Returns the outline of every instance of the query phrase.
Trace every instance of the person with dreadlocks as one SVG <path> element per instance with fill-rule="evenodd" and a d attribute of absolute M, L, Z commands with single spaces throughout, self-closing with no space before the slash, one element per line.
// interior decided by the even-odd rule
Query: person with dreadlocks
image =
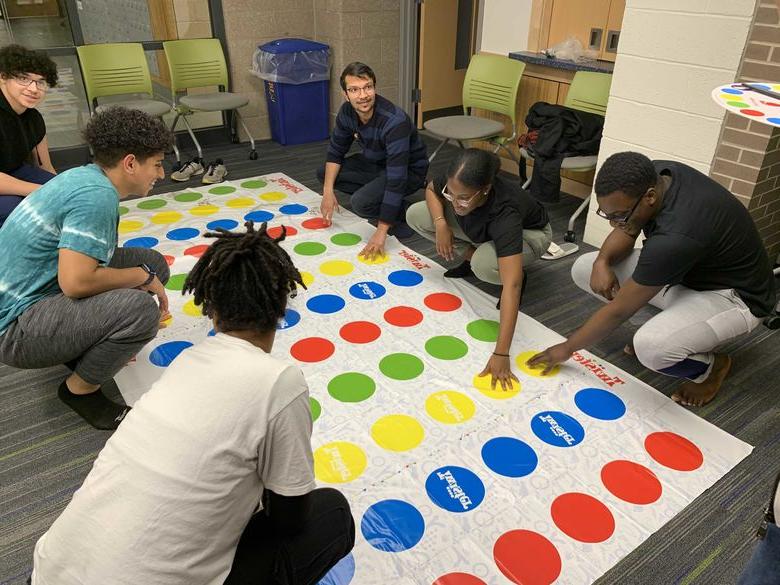
<path fill-rule="evenodd" d="M 63 512 L 35 547 L 32 585 L 79 585 L 87 583 L 183 585 L 315 584 L 353 548 L 355 527 L 347 500 L 333 488 L 315 489 L 311 438 L 312 423 L 307 386 L 301 369 L 271 355 L 277 324 L 303 279 L 279 241 L 268 236 L 265 223 L 257 231 L 250 220 L 246 233 L 206 233 L 216 239 L 190 272 L 183 287 L 213 322 L 216 334 L 181 353 L 149 391 L 143 395 L 102 450 L 86 480 Z"/>

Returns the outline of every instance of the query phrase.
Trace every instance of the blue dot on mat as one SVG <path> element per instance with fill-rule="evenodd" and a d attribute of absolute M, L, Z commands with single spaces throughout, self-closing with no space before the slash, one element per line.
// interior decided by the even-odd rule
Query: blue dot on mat
<path fill-rule="evenodd" d="M 744 91 L 732 88 L 725 88 L 721 91 L 724 93 L 735 95 L 741 95 Z"/>
<path fill-rule="evenodd" d="M 772 87 L 766 84 L 757 83 L 753 83 L 752 86 L 758 88 L 770 91 L 772 91 Z"/>
<path fill-rule="evenodd" d="M 361 532 L 370 545 L 381 551 L 388 552 L 400 552 L 413 548 L 421 539 L 425 530 L 425 523 L 422 515 L 413 505 L 401 500 L 388 499 L 377 502 L 368 508 L 361 519 Z"/>
<path fill-rule="evenodd" d="M 214 330 L 213 328 L 208 332 L 207 336 L 215 336 L 216 334 L 215 328 Z"/>
<path fill-rule="evenodd" d="M 179 228 L 169 231 L 166 235 L 167 238 L 171 240 L 186 240 L 194 238 L 198 236 L 200 232 L 196 228 L 186 227 L 184 228 Z"/>
<path fill-rule="evenodd" d="M 159 239 L 152 237 L 137 237 L 126 241 L 123 245 L 123 247 L 151 248 L 159 243 Z"/>
<path fill-rule="evenodd" d="M 230 230 L 234 229 L 238 226 L 238 222 L 236 220 L 228 219 L 220 219 L 209 222 L 206 227 L 211 230 L 215 230 L 219 228 Z"/>
<path fill-rule="evenodd" d="M 354 577 L 355 571 L 355 561 L 352 553 L 344 557 L 319 581 L 317 585 L 348 585 Z"/>
<path fill-rule="evenodd" d="M 164 343 L 156 347 L 150 354 L 149 359 L 152 364 L 161 367 L 166 367 L 172 363 L 177 356 L 183 351 L 193 345 L 191 342 L 183 341 L 173 341 Z"/>
<path fill-rule="evenodd" d="M 300 315 L 297 311 L 287 308 L 283 317 L 278 323 L 276 328 L 279 330 L 287 329 L 296 325 L 300 320 Z"/>
<path fill-rule="evenodd" d="M 556 411 L 544 411 L 535 415 L 532 420 L 531 425 L 532 430 L 537 437 L 546 443 L 559 447 L 571 447 L 580 443 L 584 438 L 584 430 L 580 423 L 572 417 L 562 412 Z"/>
<path fill-rule="evenodd" d="M 257 210 L 248 213 L 244 216 L 244 220 L 249 221 L 258 222 L 260 223 L 269 221 L 274 218 L 274 214 L 270 212 L 263 210 Z"/>
<path fill-rule="evenodd" d="M 586 388 L 577 392 L 575 396 L 575 403 L 580 410 L 589 416 L 602 420 L 615 420 L 623 416 L 626 411 L 625 403 L 616 395 L 606 390 L 597 388 Z"/>
<path fill-rule="evenodd" d="M 344 308 L 346 303 L 340 296 L 328 294 L 321 294 L 313 297 L 307 301 L 306 305 L 309 310 L 316 313 L 325 314 L 329 314 L 337 312 Z"/>
<path fill-rule="evenodd" d="M 526 442 L 510 437 L 496 437 L 486 442 L 483 447 L 481 453 L 484 462 L 494 472 L 503 476 L 517 478 L 529 475 L 536 469 L 538 462 L 538 457 L 533 449 Z"/>
<path fill-rule="evenodd" d="M 769 117 L 771 118 L 766 118 L 766 122 L 767 121 L 773 124 L 780 125 L 780 117 Z"/>
<path fill-rule="evenodd" d="M 402 286 L 409 287 L 418 285 L 423 281 L 423 277 L 419 272 L 408 270 L 398 270 L 388 274 L 388 280 L 393 284 L 397 286 Z"/>
<path fill-rule="evenodd" d="M 298 215 L 306 213 L 308 211 L 308 207 L 298 204 L 288 204 L 280 207 L 279 210 L 282 213 L 289 215 Z"/>
<path fill-rule="evenodd" d="M 370 282 L 359 282 L 351 286 L 349 290 L 350 294 L 357 299 L 368 300 L 376 299 L 382 297 L 386 292 L 385 287 L 375 282 Z"/>
<path fill-rule="evenodd" d="M 451 512 L 460 513 L 471 511 L 480 505 L 484 498 L 485 490 L 484 485 L 477 475 L 468 469 L 456 466 L 446 466 L 433 471 L 428 477 L 425 485 L 427 494 L 436 505 Z"/>

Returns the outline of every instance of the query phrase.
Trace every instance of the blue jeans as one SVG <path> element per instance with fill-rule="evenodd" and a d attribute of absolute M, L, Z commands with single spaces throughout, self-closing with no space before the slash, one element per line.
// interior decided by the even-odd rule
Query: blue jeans
<path fill-rule="evenodd" d="M 20 180 L 41 185 L 52 179 L 55 175 L 41 168 L 25 164 L 20 167 L 6 174 Z M 0 228 L 10 214 L 25 197 L 14 195 L 0 195 Z"/>
<path fill-rule="evenodd" d="M 780 527 L 774 524 L 769 524 L 766 535 L 763 539 L 758 541 L 751 558 L 742 573 L 738 582 L 739 585 L 780 585 Z"/>

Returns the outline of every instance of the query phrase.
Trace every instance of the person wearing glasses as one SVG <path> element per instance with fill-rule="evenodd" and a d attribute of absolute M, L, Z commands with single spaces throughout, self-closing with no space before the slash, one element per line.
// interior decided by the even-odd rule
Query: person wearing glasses
<path fill-rule="evenodd" d="M 609 220 L 613 229 L 599 251 L 579 256 L 572 269 L 573 281 L 581 288 L 609 302 L 564 342 L 551 347 L 529 359 L 529 366 L 550 368 L 569 359 L 575 351 L 601 341 L 648 302 L 662 311 L 640 327 L 625 350 L 649 369 L 684 380 L 671 398 L 686 406 L 703 406 L 715 397 L 732 364 L 729 355 L 715 352 L 717 347 L 756 328 L 763 318 L 772 313 L 775 302 L 774 279 L 766 250 L 746 208 L 726 189 L 712 179 L 685 164 L 671 161 L 653 161 L 636 152 L 620 152 L 609 157 L 598 172 L 595 183 L 599 217 Z M 641 250 L 634 247 L 640 232 L 645 236 Z"/>
<path fill-rule="evenodd" d="M 473 275 L 483 281 L 503 286 L 499 302 L 500 316 L 499 335 L 494 349 L 480 375 L 490 375 L 493 389 L 498 382 L 503 389 L 511 388 L 512 380 L 517 380 L 510 367 L 509 350 L 514 334 L 521 297 L 527 279 L 523 269 L 543 255 L 552 240 L 552 231 L 545 208 L 515 181 L 498 174 L 500 160 L 494 153 L 474 148 L 461 150 L 451 162 L 446 174 L 428 183 L 424 201 L 410 205 L 406 216 L 408 225 L 423 237 L 435 243 L 437 253 L 446 260 L 462 259 L 461 264 L 443 273 L 447 278 L 461 278 Z"/>
<path fill-rule="evenodd" d="M 372 69 L 363 63 L 353 62 L 346 66 L 340 77 L 340 82 L 346 101 L 339 110 L 331 137 L 325 166 L 317 174 L 323 185 L 321 212 L 326 222 L 330 222 L 339 205 L 335 193 L 335 189 L 351 195 L 350 202 L 353 212 L 364 218 L 377 221 L 376 231 L 359 255 L 370 259 L 383 255 L 387 235 L 406 237 L 412 234 L 404 222 L 406 207 L 404 199 L 424 186 L 428 165 L 426 147 L 407 113 L 376 92 L 376 77 Z M 345 156 L 355 140 L 362 146 L 362 153 Z"/>
<path fill-rule="evenodd" d="M 19 45 L 9 45 L 0 49 L 0 228 L 14 208 L 30 193 L 55 176 L 56 172 L 51 162 L 46 135 L 46 128 L 42 115 L 35 107 L 42 101 L 50 87 L 56 85 L 58 77 L 56 65 L 45 53 L 29 50 Z"/>

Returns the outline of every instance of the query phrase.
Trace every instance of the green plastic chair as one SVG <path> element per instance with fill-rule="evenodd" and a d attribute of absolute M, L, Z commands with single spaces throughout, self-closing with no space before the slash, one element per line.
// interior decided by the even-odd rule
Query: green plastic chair
<path fill-rule="evenodd" d="M 172 110 L 171 104 L 155 99 L 149 69 L 141 43 L 113 43 L 111 44 L 97 44 L 76 47 L 78 57 L 85 85 L 91 115 L 100 110 L 113 105 L 139 110 L 153 116 L 161 117 Z M 134 99 L 116 100 L 103 105 L 98 105 L 98 98 L 144 93 L 149 99 Z M 174 144 L 175 157 L 180 158 L 178 150 Z"/>
<path fill-rule="evenodd" d="M 221 43 L 218 39 L 192 39 L 162 42 L 169 68 L 174 105 L 177 113 L 171 128 L 174 131 L 180 117 L 183 121 L 187 130 L 197 149 L 199 159 L 202 160 L 202 150 L 186 117 L 195 112 L 234 111 L 239 122 L 248 136 L 251 144 L 250 159 L 257 160 L 255 142 L 237 109 L 249 103 L 249 98 L 227 91 L 229 83 L 227 67 Z M 178 92 L 193 88 L 208 87 L 218 86 L 219 91 L 210 93 L 178 96 Z M 236 131 L 231 128 L 234 138 Z"/>
<path fill-rule="evenodd" d="M 441 148 L 452 139 L 464 148 L 463 141 L 476 140 L 485 140 L 495 144 L 494 153 L 503 148 L 513 159 L 517 160 L 513 152 L 507 146 L 517 137 L 516 106 L 516 99 L 525 66 L 523 62 L 496 55 L 477 54 L 472 56 L 464 81 L 462 98 L 463 102 L 464 115 L 438 118 L 425 123 L 423 128 L 444 139 L 430 156 L 429 161 L 433 160 Z M 512 133 L 509 137 L 500 136 L 505 129 L 505 125 L 498 121 L 470 115 L 471 108 L 477 108 L 508 116 L 512 124 Z"/>
<path fill-rule="evenodd" d="M 595 72 L 577 71 L 574 76 L 563 105 L 570 108 L 605 116 L 612 78 L 611 74 Z M 553 260 L 565 257 L 578 251 L 579 247 L 575 242 L 576 236 L 574 229 L 575 221 L 588 206 L 592 198 L 589 194 L 569 219 L 567 230 L 564 235 L 564 243 L 560 245 L 553 243 L 546 254 L 542 255 L 542 259 Z M 564 158 L 561 165 L 562 170 L 585 172 L 595 169 L 597 165 L 597 155 L 568 157 Z M 532 154 L 521 147 L 520 152 L 522 159 L 533 159 Z M 523 183 L 523 188 L 527 188 L 531 181 L 530 177 Z M 520 163 L 523 170 L 525 166 L 524 160 Z"/>

